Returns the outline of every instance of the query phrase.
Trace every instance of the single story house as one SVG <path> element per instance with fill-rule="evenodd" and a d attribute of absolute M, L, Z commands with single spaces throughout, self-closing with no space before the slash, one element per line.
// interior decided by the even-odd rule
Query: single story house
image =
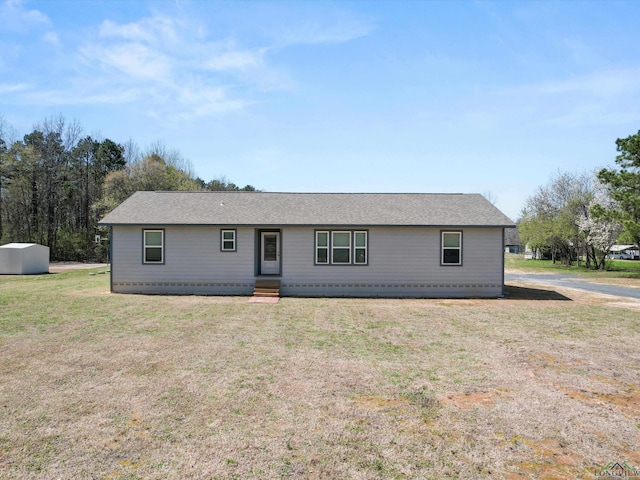
<path fill-rule="evenodd" d="M 49 247 L 33 243 L 11 243 L 0 246 L 0 274 L 7 274 L 22 275 L 48 273 L 49 269 L 50 250 Z"/>
<path fill-rule="evenodd" d="M 506 228 L 505 231 L 505 253 L 510 253 L 517 254 L 521 253 L 524 249 L 517 228 Z"/>
<path fill-rule="evenodd" d="M 300 193 L 226 192 L 165 192 L 142 191 L 133 195 L 101 220 L 98 224 L 110 227 L 111 269 L 111 291 L 121 293 L 231 295 L 251 295 L 258 282 L 268 280 L 277 285 L 282 296 L 408 297 L 500 297 L 504 293 L 504 229 L 514 227 L 514 223 L 480 194 Z"/>

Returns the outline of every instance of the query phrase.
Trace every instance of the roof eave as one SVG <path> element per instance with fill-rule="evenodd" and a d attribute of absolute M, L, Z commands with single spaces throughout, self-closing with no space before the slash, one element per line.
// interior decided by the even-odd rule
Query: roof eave
<path fill-rule="evenodd" d="M 334 223 L 297 223 L 293 224 L 285 223 L 189 223 L 147 222 L 143 223 L 135 222 L 98 222 L 99 226 L 111 227 L 116 226 L 129 226 L 148 227 L 152 226 L 177 227 L 228 227 L 232 226 L 237 227 L 261 227 L 272 228 L 295 227 L 320 227 L 343 228 L 445 228 L 515 228 L 514 224 L 362 224 L 346 223 L 342 224 Z"/>

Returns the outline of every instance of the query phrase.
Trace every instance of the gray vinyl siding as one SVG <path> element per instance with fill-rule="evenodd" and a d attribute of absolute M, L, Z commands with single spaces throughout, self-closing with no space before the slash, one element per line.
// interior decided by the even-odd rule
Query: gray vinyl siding
<path fill-rule="evenodd" d="M 282 227 L 281 232 L 281 276 L 281 296 L 470 297 L 497 297 L 503 294 L 503 229 L 498 228 L 354 227 L 326 228 L 318 227 Z M 256 279 L 256 243 L 258 227 L 223 227 L 237 229 L 236 252 L 220 251 L 220 227 L 202 226 L 114 226 L 112 233 L 112 291 L 122 293 L 158 293 L 236 295 L 251 295 Z M 315 232 L 319 230 L 368 230 L 368 265 L 315 265 Z M 142 263 L 143 229 L 163 228 L 164 232 L 164 265 L 146 265 Z M 441 266 L 440 234 L 442 230 L 462 232 L 462 266 Z"/>
<path fill-rule="evenodd" d="M 236 241 L 236 251 L 220 251 L 220 228 L 203 226 L 192 227 L 114 226 L 112 236 L 112 291 L 119 293 L 158 293 L 248 295 L 252 293 L 255 281 L 254 270 L 254 228 L 237 228 Z M 163 228 L 164 232 L 164 264 L 142 264 L 143 229 Z"/>
<path fill-rule="evenodd" d="M 405 228 L 395 227 L 368 228 L 368 265 L 314 265 L 314 231 L 323 227 L 309 228 L 294 228 L 283 230 L 282 295 L 329 296 L 436 297 L 497 297 L 503 294 L 503 271 L 502 228 L 464 228 L 448 229 L 409 227 Z M 463 232 L 462 266 L 441 266 L 440 261 L 440 234 L 442 230 Z"/>

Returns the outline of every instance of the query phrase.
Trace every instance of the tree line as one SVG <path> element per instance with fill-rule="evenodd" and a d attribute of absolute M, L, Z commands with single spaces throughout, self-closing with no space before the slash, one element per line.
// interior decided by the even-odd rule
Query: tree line
<path fill-rule="evenodd" d="M 588 268 L 604 269 L 608 252 L 614 244 L 640 245 L 640 131 L 634 135 L 616 140 L 617 155 L 614 167 L 601 169 L 594 172 L 557 172 L 546 185 L 540 187 L 526 200 L 518 225 L 518 231 L 522 241 L 535 251 L 544 253 L 557 262 L 568 264 L 584 259 Z"/>
<path fill-rule="evenodd" d="M 152 145 L 145 151 L 141 151 L 132 139 L 122 145 L 110 139 L 83 134 L 85 130 L 75 121 L 69 122 L 62 117 L 49 118 L 34 127 L 33 131 L 18 139 L 13 129 L 0 117 L 0 244 L 15 242 L 37 243 L 49 246 L 52 260 L 81 261 L 102 261 L 106 259 L 108 246 L 103 242 L 95 243 L 96 235 L 106 236 L 107 231 L 96 226 L 100 219 L 137 190 L 232 190 L 257 191 L 251 184 L 241 188 L 223 177 L 206 182 L 195 175 L 188 161 L 176 150 L 167 149 L 160 141 Z"/>

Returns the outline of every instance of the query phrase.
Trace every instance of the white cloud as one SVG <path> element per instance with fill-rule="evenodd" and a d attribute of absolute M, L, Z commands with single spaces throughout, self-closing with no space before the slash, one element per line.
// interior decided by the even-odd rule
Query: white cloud
<path fill-rule="evenodd" d="M 167 80 L 171 73 L 172 67 L 172 60 L 160 52 L 149 47 L 138 43 L 125 43 L 121 44 L 101 45 L 92 45 L 80 48 L 80 53 L 86 62 L 110 74 L 118 73 L 122 75 L 129 81 L 149 80 L 156 82 L 162 82 Z"/>
<path fill-rule="evenodd" d="M 148 114 L 160 118 L 172 117 L 187 119 L 239 110 L 256 101 L 252 97 L 259 91 L 285 88 L 291 84 L 286 75 L 280 75 L 266 64 L 265 56 L 269 48 L 260 46 L 252 48 L 238 46 L 234 40 L 208 41 L 202 38 L 203 30 L 198 23 L 157 15 L 134 22 L 119 24 L 109 20 L 102 22 L 97 36 L 79 48 L 78 53 L 87 70 L 85 76 L 101 74 L 100 86 L 113 89 L 140 87 L 140 81 L 144 86 L 136 93 L 136 99 L 145 99 L 144 111 Z"/>
<path fill-rule="evenodd" d="M 48 31 L 50 32 L 46 32 L 43 36 L 43 40 L 47 43 L 55 47 L 61 46 L 61 42 L 57 33 L 56 33 L 52 31 Z"/>
<path fill-rule="evenodd" d="M 50 19 L 44 14 L 38 10 L 32 9 L 33 10 L 26 9 L 23 0 L 5 0 L 0 6 L 0 25 L 4 30 L 20 33 L 25 33 L 31 29 L 51 25 Z"/>
<path fill-rule="evenodd" d="M 640 83 L 636 82 L 640 75 L 640 68 L 605 69 L 561 79 L 544 81 L 486 92 L 471 101 L 466 99 L 464 104 L 476 104 L 481 108 L 492 113 L 497 126 L 508 126 L 517 120 L 518 124 L 532 126 L 537 125 L 571 129 L 597 125 L 615 125 L 627 123 L 640 115 L 636 107 L 640 98 Z"/>
<path fill-rule="evenodd" d="M 105 90 L 99 93 L 77 89 L 79 90 L 61 89 L 37 90 L 30 88 L 29 90 L 21 91 L 20 101 L 27 104 L 48 107 L 87 105 L 109 105 L 130 103 L 140 97 L 140 89 L 113 89 L 109 91 Z"/>
<path fill-rule="evenodd" d="M 607 70 L 576 77 L 566 80 L 547 82 L 540 84 L 535 87 L 541 94 L 563 94 L 586 93 L 604 97 L 608 97 L 624 95 L 633 92 L 640 91 L 640 84 L 637 82 L 640 77 L 640 69 L 636 68 L 629 69 Z"/>
<path fill-rule="evenodd" d="M 219 87 L 210 87 L 194 84 L 178 87 L 176 91 L 177 98 L 183 107 L 183 111 L 179 114 L 179 118 L 186 120 L 217 114 L 240 110 L 246 107 L 250 102 L 232 97 L 225 88 Z"/>
<path fill-rule="evenodd" d="M 211 56 L 202 64 L 205 68 L 224 71 L 229 70 L 245 70 L 262 66 L 264 62 L 264 55 L 267 50 L 266 48 L 258 48 L 253 50 L 231 50 L 220 52 L 211 52 Z"/>
<path fill-rule="evenodd" d="M 286 70 L 270 61 L 277 50 L 300 44 L 344 42 L 367 34 L 372 27 L 344 15 L 331 21 L 320 20 L 316 23 L 303 23 L 290 20 L 288 26 L 277 29 L 278 35 L 243 35 L 241 41 L 228 33 L 211 34 L 220 31 L 205 19 L 185 16 L 183 12 L 176 16 L 169 16 L 158 13 L 121 24 L 111 19 L 100 20 L 97 29 L 89 30 L 80 37 L 70 32 L 63 45 L 57 33 L 51 29 L 48 17 L 37 10 L 28 10 L 20 0 L 6 0 L 0 6 L 0 20 L 17 19 L 30 26 L 47 27 L 41 37 L 43 41 L 56 48 L 56 72 L 48 71 L 47 84 L 35 86 L 41 74 L 37 69 L 28 83 L 0 84 L 0 94 L 16 94 L 12 101 L 53 106 L 88 104 L 137 104 L 137 110 L 152 116 L 185 120 L 242 110 L 248 106 L 265 100 L 266 92 L 290 90 L 295 84 Z M 78 45 L 71 47 L 72 38 L 80 38 Z"/>
<path fill-rule="evenodd" d="M 178 37 L 176 21 L 168 17 L 160 15 L 156 15 L 149 18 L 145 18 L 139 21 L 121 25 L 109 20 L 105 20 L 101 25 L 99 31 L 100 36 L 104 38 L 114 37 L 132 41 L 138 41 L 148 43 L 168 42 L 175 41 Z"/>
<path fill-rule="evenodd" d="M 0 84 L 0 95 L 3 94 L 15 93 L 22 92 L 28 90 L 29 86 L 25 84 Z"/>
<path fill-rule="evenodd" d="M 329 25 L 323 25 L 317 22 L 307 22 L 294 26 L 290 26 L 279 31 L 276 35 L 279 46 L 284 47 L 293 45 L 308 44 L 321 44 L 326 43 L 330 44 L 341 43 L 356 39 L 367 35 L 374 29 L 373 25 L 354 19 L 338 19 L 336 22 Z"/>

